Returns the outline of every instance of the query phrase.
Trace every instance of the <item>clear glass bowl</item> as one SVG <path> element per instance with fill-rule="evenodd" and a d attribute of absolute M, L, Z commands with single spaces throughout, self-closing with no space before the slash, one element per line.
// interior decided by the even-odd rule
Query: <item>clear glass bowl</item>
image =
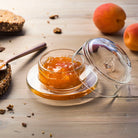
<path fill-rule="evenodd" d="M 75 59 L 72 64 L 72 57 L 75 51 L 70 49 L 56 49 L 48 52 L 41 56 L 41 57 L 38 63 L 38 67 L 39 73 L 38 75 L 39 79 L 45 86 L 48 90 L 53 92 L 54 93 L 68 93 L 73 91 L 81 86 L 82 84 L 78 77 L 78 75 L 82 73 L 84 69 L 85 68 L 83 59 L 81 56 Z M 75 73 L 74 71 L 75 69 Z"/>

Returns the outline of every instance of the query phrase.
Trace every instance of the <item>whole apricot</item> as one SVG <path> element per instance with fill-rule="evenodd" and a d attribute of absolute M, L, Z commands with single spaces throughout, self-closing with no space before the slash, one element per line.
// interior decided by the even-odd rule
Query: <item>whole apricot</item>
<path fill-rule="evenodd" d="M 124 32 L 123 39 L 125 44 L 130 50 L 134 51 L 138 51 L 138 23 L 134 23 L 136 24 L 132 24 L 127 27 Z"/>
<path fill-rule="evenodd" d="M 100 5 L 102 6 L 97 7 L 95 11 L 94 12 L 93 16 L 93 20 L 98 29 L 102 32 L 105 33 L 111 34 L 117 32 L 123 28 L 125 23 L 126 16 L 125 12 L 122 8 L 115 4 L 111 3 L 108 3 L 104 4 Z"/>

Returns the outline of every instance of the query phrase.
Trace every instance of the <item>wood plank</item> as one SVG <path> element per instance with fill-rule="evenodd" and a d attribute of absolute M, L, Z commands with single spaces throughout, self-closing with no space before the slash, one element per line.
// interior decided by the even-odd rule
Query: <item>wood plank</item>
<path fill-rule="evenodd" d="M 11 99 L 1 101 L 1 107 L 5 108 L 9 103 L 14 105 L 14 114 L 8 112 L 4 115 L 0 115 L 0 135 L 8 137 L 13 136 L 11 137 L 25 136 L 29 137 L 33 132 L 35 135 L 35 137 L 43 137 L 42 131 L 46 131 L 44 136 L 48 137 L 51 132 L 54 137 L 72 137 L 74 138 L 78 136 L 82 138 L 86 136 L 88 138 L 92 136 L 97 137 L 107 137 L 107 136 L 111 137 L 111 135 L 120 137 L 124 138 L 125 137 L 129 138 L 130 137 L 136 137 L 138 134 L 137 130 L 138 126 L 138 119 L 137 121 L 138 115 L 137 111 L 138 105 L 138 99 L 133 98 L 118 98 L 114 99 L 106 98 L 99 98 L 86 104 L 78 106 L 64 107 L 56 107 L 50 106 L 40 103 L 33 99 L 28 99 L 28 100 L 24 98 L 20 99 Z M 21 125 L 22 121 L 28 123 L 27 128 L 23 128 Z M 6 135 L 7 127 L 11 135 L 9 136 Z M 34 115 L 29 118 L 26 116 L 32 114 L 33 111 Z M 10 118 L 14 115 L 14 119 Z M 23 104 L 26 103 L 26 105 Z"/>

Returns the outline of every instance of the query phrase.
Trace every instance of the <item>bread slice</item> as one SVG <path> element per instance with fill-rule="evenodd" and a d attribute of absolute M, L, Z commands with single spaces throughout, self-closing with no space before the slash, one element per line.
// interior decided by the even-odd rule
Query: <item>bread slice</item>
<path fill-rule="evenodd" d="M 22 30 L 23 25 L 25 21 L 25 19 L 23 17 L 16 15 L 13 13 L 9 11 L 5 10 L 0 10 L 0 32 L 18 32 Z"/>
<path fill-rule="evenodd" d="M 0 96 L 4 94 L 8 89 L 10 85 L 11 79 L 11 67 L 8 63 L 7 68 L 8 69 L 1 71 L 0 72 Z"/>

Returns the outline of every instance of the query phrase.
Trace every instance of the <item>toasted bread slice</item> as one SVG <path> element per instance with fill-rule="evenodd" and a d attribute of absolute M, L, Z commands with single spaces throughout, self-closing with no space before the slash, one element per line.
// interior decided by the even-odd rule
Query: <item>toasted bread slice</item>
<path fill-rule="evenodd" d="M 7 69 L 2 71 L 0 71 L 0 96 L 4 94 L 8 89 L 11 81 L 11 66 L 9 65 L 7 65 Z"/>
<path fill-rule="evenodd" d="M 23 17 L 16 15 L 13 13 L 9 11 L 5 10 L 0 10 L 0 32 L 18 32 L 22 30 L 23 25 L 25 21 L 25 19 Z"/>

